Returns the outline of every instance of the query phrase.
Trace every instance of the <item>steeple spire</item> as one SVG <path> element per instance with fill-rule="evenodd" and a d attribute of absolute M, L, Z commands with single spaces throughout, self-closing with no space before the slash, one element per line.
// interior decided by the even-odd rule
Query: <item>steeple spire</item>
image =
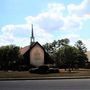
<path fill-rule="evenodd" d="M 33 24 L 31 24 L 31 44 L 35 42 L 34 34 L 33 29 Z"/>

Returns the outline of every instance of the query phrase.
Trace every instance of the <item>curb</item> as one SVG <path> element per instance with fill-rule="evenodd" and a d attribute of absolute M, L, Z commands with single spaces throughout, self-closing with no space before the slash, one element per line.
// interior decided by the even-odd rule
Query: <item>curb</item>
<path fill-rule="evenodd" d="M 90 76 L 75 76 L 73 77 L 39 77 L 27 78 L 0 78 L 0 81 L 4 81 L 11 80 L 9 81 L 18 80 L 54 80 L 67 79 L 90 79 Z"/>

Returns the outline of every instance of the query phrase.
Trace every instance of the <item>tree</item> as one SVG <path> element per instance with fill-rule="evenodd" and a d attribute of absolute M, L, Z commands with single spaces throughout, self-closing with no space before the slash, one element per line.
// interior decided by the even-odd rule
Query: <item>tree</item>
<path fill-rule="evenodd" d="M 64 46 L 69 44 L 70 40 L 69 42 L 69 39 L 65 38 L 65 39 L 58 40 L 57 44 L 58 42 L 58 47 Z"/>
<path fill-rule="evenodd" d="M 62 62 L 58 59 L 60 59 L 60 54 L 62 54 L 58 52 L 60 48 L 65 46 L 69 44 L 69 39 L 65 38 L 66 39 L 62 39 L 57 41 L 55 40 L 51 43 L 47 43 L 44 45 L 43 45 L 45 49 L 53 59 L 54 60 L 56 65 L 59 67 L 61 64 Z"/>
<path fill-rule="evenodd" d="M 54 60 L 55 61 L 55 65 L 62 68 L 62 67 L 70 69 L 69 70 L 70 72 L 72 68 L 73 71 L 73 68 L 80 67 L 84 67 L 84 66 L 87 61 L 87 57 L 85 53 L 87 50 L 85 46 L 81 40 L 78 40 L 75 45 L 76 46 L 73 46 L 69 45 L 69 41 L 70 43 L 69 39 L 65 38 L 65 39 L 58 40 L 58 41 L 55 40 L 51 43 L 46 43 L 44 46 L 45 49 Z"/>
<path fill-rule="evenodd" d="M 46 52 L 49 52 L 49 43 L 46 43 L 46 44 L 42 46 L 45 48 Z"/>
<path fill-rule="evenodd" d="M 3 67 L 3 70 L 14 69 L 18 63 L 19 55 L 19 47 L 18 47 L 14 45 L 6 45 L 8 46 L 4 46 L 0 47 L 0 65 L 2 69 Z"/>
<path fill-rule="evenodd" d="M 85 66 L 85 64 L 88 60 L 87 55 L 85 53 L 87 52 L 87 48 L 86 48 L 84 43 L 80 40 L 78 40 L 75 44 L 76 48 L 79 50 L 78 57 L 78 61 L 79 67 L 83 68 L 82 67 L 84 68 Z"/>
<path fill-rule="evenodd" d="M 57 53 L 57 58 L 58 56 L 57 61 L 57 65 L 61 65 L 62 63 L 62 65 L 65 69 L 65 71 L 67 67 L 68 68 L 70 72 L 72 68 L 72 71 L 74 67 L 75 69 L 75 65 L 77 62 L 77 49 L 74 47 L 68 45 L 64 47 L 62 47 L 60 48 Z"/>
<path fill-rule="evenodd" d="M 44 45 L 43 46 L 47 53 L 55 60 L 56 56 L 55 53 L 56 55 L 57 45 L 57 41 L 54 40 L 52 43 L 47 43 Z"/>
<path fill-rule="evenodd" d="M 84 43 L 80 40 L 78 40 L 75 44 L 75 45 L 80 51 L 80 52 L 84 53 L 87 52 L 87 48 L 86 48 Z"/>
<path fill-rule="evenodd" d="M 12 45 L 9 46 L 9 51 L 8 55 L 9 59 L 9 67 L 10 65 L 11 69 L 16 70 L 18 66 L 19 62 L 19 55 L 20 55 L 19 51 L 19 47 Z"/>

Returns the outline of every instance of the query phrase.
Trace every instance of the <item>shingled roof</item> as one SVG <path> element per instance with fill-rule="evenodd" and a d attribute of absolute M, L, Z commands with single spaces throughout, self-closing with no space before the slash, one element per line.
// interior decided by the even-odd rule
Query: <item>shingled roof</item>
<path fill-rule="evenodd" d="M 22 48 L 20 48 L 20 52 L 22 56 L 24 54 L 30 49 L 31 50 L 36 44 L 40 46 L 44 51 L 45 49 L 37 42 L 36 42 L 31 45 L 26 46 Z"/>

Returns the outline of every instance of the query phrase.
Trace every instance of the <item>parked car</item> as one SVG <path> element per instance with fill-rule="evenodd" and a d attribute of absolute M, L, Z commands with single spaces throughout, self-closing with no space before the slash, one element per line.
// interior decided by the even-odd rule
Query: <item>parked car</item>
<path fill-rule="evenodd" d="M 43 74 L 52 73 L 59 73 L 59 69 L 57 68 L 50 68 L 47 66 L 40 66 L 36 68 L 32 68 L 28 71 L 31 73 Z"/>
<path fill-rule="evenodd" d="M 48 73 L 49 67 L 47 66 L 40 66 L 37 68 L 32 68 L 28 71 L 32 73 L 44 74 Z"/>
<path fill-rule="evenodd" d="M 37 73 L 38 72 L 38 68 L 32 68 L 28 70 L 30 71 L 28 72 L 33 73 Z"/>
<path fill-rule="evenodd" d="M 48 72 L 49 70 L 49 73 L 59 73 L 59 69 L 57 68 L 49 68 Z"/>

